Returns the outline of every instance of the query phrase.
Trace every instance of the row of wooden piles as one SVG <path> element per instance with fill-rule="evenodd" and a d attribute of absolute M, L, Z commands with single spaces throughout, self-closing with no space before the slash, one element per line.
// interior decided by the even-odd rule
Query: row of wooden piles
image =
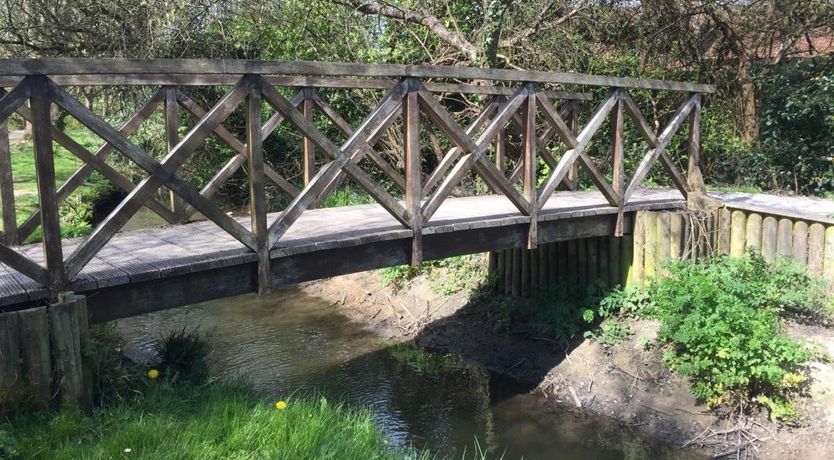
<path fill-rule="evenodd" d="M 90 345 L 87 302 L 84 296 L 66 295 L 57 304 L 20 311 L 0 313 L 0 415 L 15 407 L 59 407 L 71 406 L 87 408 L 91 401 L 91 371 L 84 357 Z"/>
<path fill-rule="evenodd" d="M 557 284 L 571 283 L 584 287 L 596 280 L 600 280 L 610 285 L 641 285 L 663 271 L 666 263 L 671 260 L 697 260 L 713 254 L 725 254 L 739 256 L 749 249 L 758 250 L 768 261 L 778 257 L 791 258 L 806 266 L 811 274 L 827 279 L 830 290 L 834 291 L 834 223 L 721 208 L 703 211 L 654 212 L 642 211 L 637 213 L 632 234 L 621 237 L 601 237 L 580 239 L 540 245 L 538 249 L 513 248 L 490 253 L 490 273 L 495 279 L 496 290 L 512 296 L 528 296 L 532 290 Z"/>

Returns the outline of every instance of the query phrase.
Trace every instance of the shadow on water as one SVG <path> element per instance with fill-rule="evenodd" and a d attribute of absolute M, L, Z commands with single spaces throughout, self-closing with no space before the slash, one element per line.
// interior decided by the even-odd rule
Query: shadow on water
<path fill-rule="evenodd" d="M 578 416 L 554 407 L 540 397 L 529 393 L 532 383 L 522 384 L 489 372 L 468 357 L 430 353 L 409 345 L 390 345 L 340 314 L 337 308 L 295 289 L 287 289 L 265 298 L 248 295 L 117 321 L 117 329 L 125 341 L 125 353 L 140 362 L 151 360 L 154 341 L 167 332 L 185 327 L 198 330 L 206 336 L 211 346 L 210 371 L 213 376 L 229 379 L 245 375 L 258 390 L 274 399 L 285 398 L 294 393 L 318 392 L 351 405 L 371 407 L 379 425 L 393 446 L 410 444 L 430 449 L 441 456 L 459 458 L 464 450 L 472 452 L 475 439 L 492 454 L 505 454 L 504 458 L 621 458 L 697 458 L 626 430 L 605 419 Z M 468 313 L 465 309 L 433 326 L 449 333 L 459 333 L 464 341 L 475 336 L 473 332 L 464 330 Z M 560 359 L 554 353 L 553 366 Z M 536 362 L 544 369 L 546 362 Z"/>

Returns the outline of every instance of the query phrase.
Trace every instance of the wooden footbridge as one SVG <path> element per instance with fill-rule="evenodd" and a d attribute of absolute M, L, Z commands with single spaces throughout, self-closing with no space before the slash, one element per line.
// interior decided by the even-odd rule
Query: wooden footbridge
<path fill-rule="evenodd" d="M 635 211 L 677 208 L 704 191 L 699 155 L 701 96 L 714 90 L 710 85 L 562 73 L 450 67 L 259 61 L 42 59 L 0 61 L 0 121 L 4 123 L 14 113 L 32 122 L 39 208 L 30 216 L 17 216 L 7 129 L 0 127 L 0 188 L 4 243 L 0 247 L 0 310 L 16 310 L 50 302 L 62 290 L 86 294 L 95 322 L 247 292 L 267 292 L 272 287 L 346 273 L 463 254 L 537 245 L 579 238 L 630 233 Z M 95 172 L 128 194 L 86 238 L 61 240 L 59 205 Z M 112 123 L 78 100 L 79 87 L 143 88 L 151 97 L 123 124 Z M 230 158 L 212 179 L 198 188 L 183 166 L 211 135 L 230 147 Z M 302 143 L 299 174 L 273 169 L 268 160 L 283 153 L 265 150 L 263 141 L 282 123 L 297 131 Z M 248 212 L 238 216 L 225 212 L 211 198 L 242 167 L 249 184 Z M 100 149 L 91 152 L 54 125 L 49 112 L 53 103 L 103 140 Z M 376 103 L 356 127 L 349 124 L 332 102 L 341 92 L 376 93 Z M 166 154 L 155 156 L 132 140 L 132 136 L 159 108 L 162 112 Z M 366 205 L 316 209 L 317 204 L 347 179 L 376 202 Z M 673 92 L 679 105 L 660 109 L 665 115 L 650 124 L 629 92 Z M 79 158 L 83 164 L 65 183 L 56 185 L 53 144 L 57 143 Z M 630 175 L 625 173 L 624 118 L 647 143 Z M 126 223 L 144 207 L 171 224 L 164 227 L 121 232 Z M 229 89 L 207 110 L 187 95 L 196 88 L 209 86 Z M 646 190 L 640 186 L 656 163 L 668 174 L 673 188 Z M 489 194 L 455 198 L 460 182 L 475 176 Z M 383 154 L 374 148 L 391 130 L 400 141 L 400 155 Z M 223 123 L 236 112 L 243 113 L 245 139 L 240 139 Z M 292 199 L 283 209 L 271 209 L 267 190 L 279 190 Z M 137 178 L 124 176 L 112 166 L 117 156 L 143 175 Z M 686 152 L 667 152 L 667 147 L 680 130 Z M 20 245 L 39 228 L 43 231 L 42 244 Z M 197 120 L 184 132 L 182 110 Z M 596 190 L 576 191 L 581 176 Z M 429 129 L 445 137 L 427 142 Z"/>

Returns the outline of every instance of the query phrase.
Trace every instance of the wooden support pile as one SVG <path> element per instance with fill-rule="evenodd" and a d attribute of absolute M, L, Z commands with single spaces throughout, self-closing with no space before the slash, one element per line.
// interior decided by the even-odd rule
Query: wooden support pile
<path fill-rule="evenodd" d="M 582 290 L 594 282 L 600 281 L 612 286 L 624 284 L 630 272 L 632 256 L 632 238 L 630 234 L 622 237 L 598 237 L 578 239 L 539 245 L 536 249 L 514 248 L 490 253 L 490 275 L 495 281 L 496 291 L 512 296 L 529 296 L 533 291 L 558 285 L 578 285 Z"/>
<path fill-rule="evenodd" d="M 822 277 L 828 281 L 830 290 L 834 291 L 834 219 L 803 215 L 769 214 L 763 212 L 727 206 L 717 211 L 717 251 L 737 257 L 750 248 L 760 252 L 768 261 L 779 255 L 791 258 L 806 266 L 811 274 Z"/>
<path fill-rule="evenodd" d="M 51 406 L 88 408 L 91 403 L 91 374 L 89 366 L 85 365 L 84 351 L 89 347 L 88 313 L 86 298 L 82 296 L 68 295 L 59 302 L 46 307 L 40 307 L 14 312 L 0 313 L 0 413 L 25 403 L 45 407 Z"/>

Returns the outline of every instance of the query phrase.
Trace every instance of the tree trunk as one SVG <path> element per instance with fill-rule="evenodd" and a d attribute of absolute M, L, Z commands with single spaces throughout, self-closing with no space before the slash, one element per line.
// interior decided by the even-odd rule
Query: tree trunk
<path fill-rule="evenodd" d="M 757 96 L 755 84 L 753 81 L 752 63 L 748 57 L 744 56 L 739 58 L 739 64 L 738 79 L 740 87 L 739 97 L 740 101 L 742 118 L 741 129 L 741 135 L 744 140 L 753 143 L 758 141 L 759 135 L 759 124 L 757 106 Z"/>

